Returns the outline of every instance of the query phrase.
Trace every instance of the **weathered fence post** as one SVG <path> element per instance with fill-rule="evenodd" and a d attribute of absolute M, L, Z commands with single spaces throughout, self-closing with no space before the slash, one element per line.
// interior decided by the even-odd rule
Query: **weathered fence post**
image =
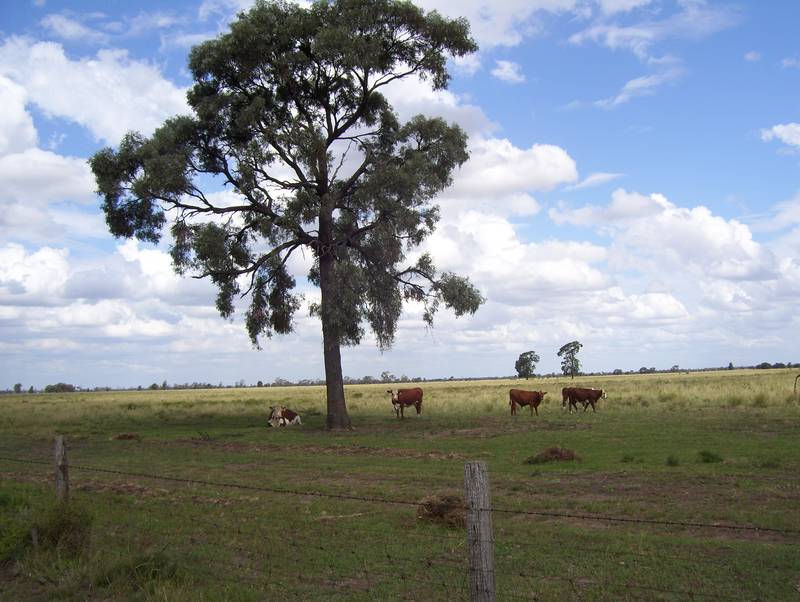
<path fill-rule="evenodd" d="M 465 463 L 465 495 L 468 561 L 471 602 L 495 602 L 495 579 L 491 504 L 487 467 L 485 462 L 477 461 Z"/>
<path fill-rule="evenodd" d="M 68 501 L 69 493 L 68 465 L 65 444 L 63 435 L 57 435 L 55 439 L 55 474 L 56 498 L 59 503 L 65 503 Z"/>

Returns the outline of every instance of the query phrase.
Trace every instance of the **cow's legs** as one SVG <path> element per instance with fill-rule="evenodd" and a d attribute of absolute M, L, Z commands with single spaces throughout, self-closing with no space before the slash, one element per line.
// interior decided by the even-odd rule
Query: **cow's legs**
<path fill-rule="evenodd" d="M 531 408 L 532 406 L 534 413 L 535 411 L 536 416 L 538 416 L 538 408 L 534 406 L 533 405 L 532 403 Z"/>

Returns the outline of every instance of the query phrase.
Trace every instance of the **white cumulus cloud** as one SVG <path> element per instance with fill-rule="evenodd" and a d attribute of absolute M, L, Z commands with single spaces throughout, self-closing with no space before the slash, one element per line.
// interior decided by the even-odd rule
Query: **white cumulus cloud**
<path fill-rule="evenodd" d="M 22 37 L 10 37 L 0 47 L 0 74 L 12 80 L 26 91 L 28 101 L 33 103 L 48 115 L 63 118 L 84 126 L 99 140 L 116 145 L 126 131 L 136 130 L 149 134 L 168 117 L 188 112 L 184 90 L 165 79 L 157 67 L 149 63 L 130 58 L 127 51 L 115 49 L 100 50 L 94 57 L 86 57 L 76 60 L 68 57 L 62 45 L 51 42 L 38 42 Z"/>
<path fill-rule="evenodd" d="M 492 75 L 498 79 L 510 83 L 522 83 L 526 81 L 520 65 L 511 61 L 501 60 L 496 60 L 496 67 L 491 72 Z"/>
<path fill-rule="evenodd" d="M 778 140 L 790 146 L 800 147 L 800 123 L 793 123 L 779 124 L 772 127 L 761 131 L 761 138 L 765 141 Z"/>

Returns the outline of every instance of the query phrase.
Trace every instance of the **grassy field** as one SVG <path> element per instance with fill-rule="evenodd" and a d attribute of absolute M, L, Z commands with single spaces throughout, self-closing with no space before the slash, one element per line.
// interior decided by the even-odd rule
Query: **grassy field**
<path fill-rule="evenodd" d="M 491 482 L 498 600 L 681 600 L 686 599 L 797 600 L 800 594 L 800 404 L 791 391 L 797 370 L 745 370 L 565 379 L 424 383 L 423 415 L 396 420 L 383 384 L 347 387 L 348 405 L 356 430 L 345 433 L 324 432 L 324 391 L 321 387 L 14 395 L 0 396 L 0 460 L 0 600 L 284 600 L 455 600 L 468 598 L 464 528 L 418 517 L 418 502 L 431 496 L 462 495 L 464 462 L 475 459 L 487 461 Z M 57 433 L 67 436 L 72 500 L 68 511 L 53 505 L 52 439 Z M 560 388 L 568 383 L 608 390 L 596 413 L 568 414 L 561 409 Z M 548 391 L 539 416 L 509 415 L 508 389 L 514 387 Z M 268 407 L 280 402 L 302 413 L 303 427 L 266 429 Z M 528 459 L 554 444 L 575 451 L 579 460 L 528 464 Z M 156 479 L 144 474 L 203 482 Z M 36 527 L 38 544 L 31 544 L 31 528 Z M 42 464 L 26 464 L 6 458 L 29 459 Z M 723 525 L 761 529 L 727 529 Z"/>

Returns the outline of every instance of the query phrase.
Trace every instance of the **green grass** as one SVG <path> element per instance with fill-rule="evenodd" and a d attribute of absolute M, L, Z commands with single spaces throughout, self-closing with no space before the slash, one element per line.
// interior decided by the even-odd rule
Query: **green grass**
<path fill-rule="evenodd" d="M 549 392 L 537 416 L 509 416 L 508 391 L 521 381 L 424 383 L 423 415 L 396 420 L 383 384 L 346 387 L 355 431 L 325 433 L 323 387 L 16 395 L 0 396 L 0 455 L 44 461 L 41 466 L 0 460 L 0 590 L 7 599 L 257 600 L 290 598 L 352 600 L 398 599 L 465 600 L 465 536 L 461 529 L 418 518 L 416 506 L 203 485 L 80 470 L 80 466 L 274 489 L 419 502 L 431 496 L 463 495 L 464 461 L 479 459 L 489 464 L 493 507 L 509 511 L 493 513 L 498 599 L 535 596 L 541 600 L 688 599 L 692 592 L 737 599 L 792 599 L 800 582 L 799 534 L 600 521 L 562 516 L 602 515 L 688 523 L 751 525 L 780 530 L 800 530 L 800 406 L 791 395 L 794 372 L 772 370 L 533 380 L 521 386 Z M 71 467 L 71 504 L 88 512 L 81 547 L 30 545 L 30 528 L 52 508 L 52 437 L 65 433 Z M 560 388 L 568 384 L 602 387 L 609 393 L 596 412 L 569 414 L 561 409 Z M 301 412 L 302 428 L 266 429 L 267 408 L 279 402 Z M 553 446 L 574 450 L 581 461 L 526 464 L 525 460 Z"/>

